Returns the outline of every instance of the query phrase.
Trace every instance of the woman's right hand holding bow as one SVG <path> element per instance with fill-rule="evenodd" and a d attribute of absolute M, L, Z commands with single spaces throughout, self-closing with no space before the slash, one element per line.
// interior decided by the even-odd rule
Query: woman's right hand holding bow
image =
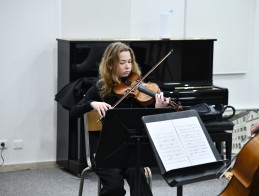
<path fill-rule="evenodd" d="M 109 104 L 105 102 L 92 101 L 90 104 L 93 109 L 97 111 L 101 118 L 103 118 L 105 116 L 106 112 L 108 109 L 112 109 L 112 106 Z"/>

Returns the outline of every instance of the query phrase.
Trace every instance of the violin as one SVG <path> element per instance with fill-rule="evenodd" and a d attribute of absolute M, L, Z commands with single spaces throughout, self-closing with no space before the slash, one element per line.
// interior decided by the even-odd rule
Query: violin
<path fill-rule="evenodd" d="M 249 196 L 258 195 L 259 191 L 259 185 L 258 187 L 259 181 L 259 135 L 256 135 L 245 144 L 236 157 L 235 163 L 233 167 L 230 172 L 227 173 L 230 174 L 226 177 L 230 179 L 230 180 L 228 184 L 225 188 L 219 195 L 222 196 Z"/>
<path fill-rule="evenodd" d="M 139 100 L 141 100 L 140 98 L 141 96 L 147 98 L 144 94 L 139 94 L 139 92 L 135 90 L 139 90 L 141 89 L 140 86 L 144 86 L 140 84 L 143 83 L 144 79 L 158 67 L 172 52 L 174 50 L 170 50 L 172 51 L 169 51 L 167 55 L 166 55 L 147 73 L 141 78 L 137 75 L 133 75 L 131 80 L 128 80 L 128 84 L 124 82 L 124 84 L 127 86 L 121 85 L 115 85 L 114 90 L 114 91 L 116 94 L 121 96 L 121 98 L 111 107 L 114 108 L 121 102 L 126 98 L 130 96 L 139 97 Z M 155 96 L 157 92 L 153 91 L 148 88 L 146 86 L 146 94 L 150 93 L 150 95 L 154 97 L 154 94 Z M 179 110 L 182 110 L 182 107 L 174 102 L 172 104 L 177 111 Z M 142 99 L 143 103 L 145 102 L 143 97 Z M 97 122 L 98 122 L 102 119 L 100 118 Z M 147 88 L 148 89 L 150 90 L 148 92 Z M 146 105 L 148 102 L 147 100 Z M 137 78 L 137 79 L 135 78 L 136 76 Z M 137 94 L 138 96 L 135 95 Z"/>
<path fill-rule="evenodd" d="M 143 82 L 136 85 L 140 80 L 140 76 L 137 74 L 133 73 L 126 80 L 119 84 L 115 85 L 113 89 L 114 93 L 120 97 L 121 97 L 128 93 L 128 97 L 134 97 L 140 104 L 144 105 L 148 105 L 154 102 L 155 101 L 154 97 L 161 92 L 159 86 L 155 83 L 147 82 L 149 83 L 143 83 Z M 182 110 L 182 106 L 171 99 L 169 101 L 169 105 L 171 105 L 176 111 Z M 133 88 L 132 90 L 132 86 L 136 86 Z"/>

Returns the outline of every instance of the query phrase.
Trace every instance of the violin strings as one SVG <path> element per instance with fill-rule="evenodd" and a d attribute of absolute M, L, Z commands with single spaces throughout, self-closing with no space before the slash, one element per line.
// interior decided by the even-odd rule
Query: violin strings
<path fill-rule="evenodd" d="M 153 71 L 154 71 L 154 68 L 155 70 L 158 66 L 159 65 L 172 53 L 173 49 L 169 52 L 169 53 L 156 64 L 148 73 L 144 76 L 134 85 L 133 86 L 125 95 L 124 93 L 124 96 L 120 98 L 122 99 L 118 100 L 118 102 L 114 104 L 112 108 L 114 108 L 124 99 L 130 94 L 131 91 L 132 93 L 132 89 L 133 90 L 142 82 L 143 82 L 146 77 Z"/>

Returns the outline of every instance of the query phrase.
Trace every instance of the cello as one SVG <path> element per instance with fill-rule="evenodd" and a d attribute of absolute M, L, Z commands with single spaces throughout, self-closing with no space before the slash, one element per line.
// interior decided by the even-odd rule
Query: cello
<path fill-rule="evenodd" d="M 254 196 L 259 195 L 259 135 L 256 135 L 245 144 L 236 157 L 235 163 L 233 167 L 230 172 L 231 174 L 231 178 L 229 182 L 222 192 L 218 195 L 223 196 Z"/>

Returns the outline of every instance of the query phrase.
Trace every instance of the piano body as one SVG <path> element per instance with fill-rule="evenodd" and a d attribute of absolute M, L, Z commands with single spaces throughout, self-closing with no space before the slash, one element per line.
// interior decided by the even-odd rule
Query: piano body
<path fill-rule="evenodd" d="M 126 43 L 134 50 L 138 64 L 141 67 L 142 75 L 144 75 L 166 55 L 169 51 L 173 49 L 172 54 L 166 59 L 147 77 L 145 81 L 156 82 L 160 87 L 161 91 L 163 91 L 166 97 L 171 97 L 177 99 L 184 106 L 191 106 L 200 103 L 206 103 L 210 105 L 228 104 L 228 89 L 223 87 L 218 87 L 213 84 L 213 57 L 214 43 L 217 39 L 200 39 L 178 40 L 134 40 L 130 39 L 120 40 L 73 40 L 57 39 L 58 49 L 58 92 L 67 84 L 85 76 L 93 82 L 97 80 L 98 72 L 98 65 L 101 59 L 102 54 L 107 46 L 112 42 L 119 41 Z M 57 114 L 57 164 L 79 174 L 86 165 L 85 158 L 83 130 L 82 126 L 78 120 L 69 118 L 69 111 L 65 109 L 58 103 Z"/>

